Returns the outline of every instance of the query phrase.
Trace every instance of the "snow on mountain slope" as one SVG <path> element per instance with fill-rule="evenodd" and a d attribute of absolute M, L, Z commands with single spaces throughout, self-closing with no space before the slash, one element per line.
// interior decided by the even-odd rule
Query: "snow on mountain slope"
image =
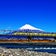
<path fill-rule="evenodd" d="M 35 30 L 44 31 L 38 28 L 36 28 L 28 24 L 25 24 L 25 25 L 18 29 L 21 30 Z"/>

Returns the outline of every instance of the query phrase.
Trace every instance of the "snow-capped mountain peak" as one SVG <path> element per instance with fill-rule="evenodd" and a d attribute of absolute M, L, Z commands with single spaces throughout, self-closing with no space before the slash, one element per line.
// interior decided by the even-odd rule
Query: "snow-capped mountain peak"
<path fill-rule="evenodd" d="M 36 28 L 28 24 L 26 24 L 18 29 L 23 30 L 37 30 L 44 31 L 38 28 Z"/>

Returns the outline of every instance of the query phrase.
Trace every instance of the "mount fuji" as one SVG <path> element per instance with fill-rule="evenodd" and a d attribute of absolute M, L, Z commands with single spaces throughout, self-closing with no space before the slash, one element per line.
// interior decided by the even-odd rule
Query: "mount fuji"
<path fill-rule="evenodd" d="M 19 31 L 24 32 L 43 32 L 43 30 L 38 28 L 36 28 L 34 27 L 29 24 L 25 24 L 25 25 L 19 28 Z"/>
<path fill-rule="evenodd" d="M 42 32 L 43 34 L 44 30 L 37 28 L 34 27 L 28 24 L 26 24 L 24 25 L 17 30 L 9 33 L 10 34 L 12 34 L 16 32 L 30 32 L 35 33 L 36 32 L 37 33 Z"/>

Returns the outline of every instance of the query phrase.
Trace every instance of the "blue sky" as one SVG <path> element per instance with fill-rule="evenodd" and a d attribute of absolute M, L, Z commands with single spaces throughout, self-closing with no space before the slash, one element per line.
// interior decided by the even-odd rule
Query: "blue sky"
<path fill-rule="evenodd" d="M 36 27 L 44 30 L 48 32 L 56 32 L 56 1 L 54 0 L 0 0 L 0 29 L 10 29 L 17 30 L 17 29 L 25 24 L 29 24 Z"/>

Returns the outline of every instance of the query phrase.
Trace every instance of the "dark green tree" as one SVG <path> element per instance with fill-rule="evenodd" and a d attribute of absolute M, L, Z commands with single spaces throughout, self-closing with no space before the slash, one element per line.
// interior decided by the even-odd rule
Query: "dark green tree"
<path fill-rule="evenodd" d="M 32 39 L 32 36 L 27 36 L 29 43 Z"/>

